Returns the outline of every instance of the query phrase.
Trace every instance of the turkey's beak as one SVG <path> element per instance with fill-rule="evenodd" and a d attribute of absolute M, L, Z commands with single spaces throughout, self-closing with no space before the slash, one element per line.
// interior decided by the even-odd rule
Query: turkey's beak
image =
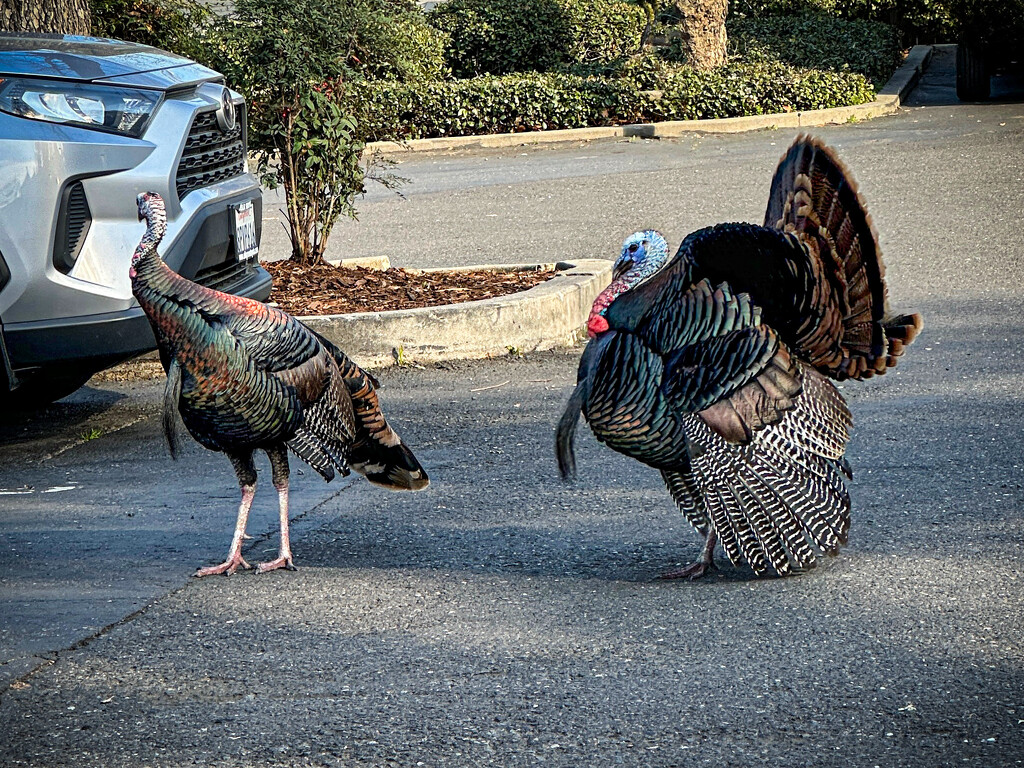
<path fill-rule="evenodd" d="M 617 262 L 613 268 L 612 279 L 616 280 L 631 269 L 634 264 L 633 259 L 625 259 Z"/>

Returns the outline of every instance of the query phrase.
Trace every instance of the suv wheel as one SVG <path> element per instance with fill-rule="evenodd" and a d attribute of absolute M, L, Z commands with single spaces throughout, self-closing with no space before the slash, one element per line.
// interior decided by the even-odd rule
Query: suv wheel
<path fill-rule="evenodd" d="M 962 101 L 980 101 L 987 100 L 990 96 L 990 72 L 988 60 L 983 46 L 977 44 L 961 43 L 957 46 L 956 63 L 956 89 L 957 97 Z"/>
<path fill-rule="evenodd" d="M 44 370 L 39 372 L 17 389 L 7 393 L 0 393 L 0 403 L 8 409 L 35 410 L 71 394 L 84 385 L 94 372 L 75 369 L 70 370 Z"/>

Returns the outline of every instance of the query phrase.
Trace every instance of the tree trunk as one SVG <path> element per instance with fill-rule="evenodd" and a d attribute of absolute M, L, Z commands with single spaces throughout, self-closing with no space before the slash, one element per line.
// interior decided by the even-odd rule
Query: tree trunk
<path fill-rule="evenodd" d="M 78 35 L 86 35 L 90 34 L 91 18 L 88 0 L 0 0 L 0 30 L 14 32 L 48 32 Z"/>
<path fill-rule="evenodd" d="M 726 34 L 725 23 L 729 0 L 671 0 L 665 13 L 672 22 L 674 28 L 669 31 L 668 38 L 670 42 L 677 40 L 690 65 L 698 69 L 709 69 L 724 64 L 726 56 Z"/>

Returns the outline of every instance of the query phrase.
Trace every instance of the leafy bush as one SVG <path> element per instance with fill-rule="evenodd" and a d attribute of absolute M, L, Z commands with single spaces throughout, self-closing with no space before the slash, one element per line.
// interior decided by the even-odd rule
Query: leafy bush
<path fill-rule="evenodd" d="M 448 35 L 447 61 L 456 77 L 469 77 L 481 74 L 502 74 L 521 71 L 546 71 L 565 62 L 607 60 L 633 53 L 638 50 L 647 19 L 645 11 L 636 5 L 618 0 L 450 0 L 436 8 L 429 16 L 430 23 Z"/>
<path fill-rule="evenodd" d="M 720 68 L 706 73 L 679 67 L 659 79 L 660 98 L 651 93 L 650 71 L 661 65 L 655 63 L 631 77 L 603 78 L 551 73 L 519 73 L 502 76 L 485 76 L 457 81 L 410 84 L 367 82 L 349 84 L 346 109 L 360 120 L 368 140 L 394 140 L 620 124 L 660 120 L 712 118 L 824 108 L 870 101 L 874 93 L 868 80 L 861 74 L 799 69 L 780 62 L 768 61 Z"/>
<path fill-rule="evenodd" d="M 882 21 L 896 26 L 908 43 L 920 42 L 929 43 L 955 42 L 963 38 L 980 37 L 994 44 L 1013 44 L 1016 48 L 1024 36 L 1024 0 L 730 0 L 730 18 L 753 17 L 800 13 L 823 14 L 849 19 L 861 19 Z"/>
<path fill-rule="evenodd" d="M 364 18 L 351 0 L 239 0 L 236 18 L 216 23 L 217 47 L 210 63 L 226 75 L 227 81 L 244 93 L 248 103 L 250 148 L 256 156 L 258 174 L 267 186 L 284 185 L 293 259 L 309 263 L 321 259 L 331 228 L 341 214 L 354 215 L 353 198 L 363 190 L 364 170 L 358 162 L 365 144 L 357 138 L 355 121 L 342 113 L 338 99 L 322 84 L 333 83 L 337 93 L 350 71 L 346 64 L 353 51 Z"/>
<path fill-rule="evenodd" d="M 354 35 L 347 63 L 351 69 L 359 71 L 367 78 L 405 81 L 445 78 L 448 73 L 445 61 L 447 36 L 427 23 L 425 15 L 413 0 L 353 0 L 352 5 L 356 10 L 359 23 Z"/>
<path fill-rule="evenodd" d="M 341 60 L 350 70 L 371 78 L 395 80 L 417 80 L 443 78 L 448 75 L 445 63 L 446 35 L 429 25 L 424 14 L 413 0 L 351 0 L 346 3 L 332 3 L 335 20 L 331 26 L 339 35 L 323 52 L 315 51 Z M 218 26 L 223 33 L 223 21 L 197 0 L 90 0 L 94 35 L 138 42 L 168 50 L 208 64 L 219 63 L 227 56 L 241 62 L 247 56 L 243 50 L 225 51 L 223 46 L 233 44 L 213 31 Z M 244 2 L 239 4 L 239 21 L 249 13 Z M 294 4 L 289 0 L 275 5 L 282 7 Z M 227 34 L 231 41 L 238 36 Z"/>
<path fill-rule="evenodd" d="M 92 20 L 92 32 L 94 36 L 133 41 L 171 51 L 192 58 L 200 58 L 204 55 L 205 31 L 213 15 L 207 8 L 192 0 L 89 0 Z"/>
<path fill-rule="evenodd" d="M 879 87 L 888 79 L 900 61 L 901 54 L 897 31 L 889 25 L 876 22 L 805 16 L 773 16 L 756 19 L 738 19 L 728 24 L 730 51 L 747 61 L 779 61 L 800 67 L 856 72 L 862 74 Z"/>

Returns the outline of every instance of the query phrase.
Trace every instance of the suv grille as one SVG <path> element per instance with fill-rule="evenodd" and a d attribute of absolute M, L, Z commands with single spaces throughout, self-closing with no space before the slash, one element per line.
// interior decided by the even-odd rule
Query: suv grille
<path fill-rule="evenodd" d="M 189 192 L 209 186 L 244 173 L 246 152 L 245 141 L 245 124 L 246 114 L 244 105 L 239 105 L 236 125 L 229 133 L 222 132 L 217 123 L 215 111 L 202 112 L 195 116 L 176 172 L 176 187 L 179 200 L 184 198 Z"/>
<path fill-rule="evenodd" d="M 239 283 L 250 276 L 255 272 L 255 265 L 236 263 L 225 263 L 200 270 L 194 278 L 194 282 L 212 289 L 229 292 Z"/>

